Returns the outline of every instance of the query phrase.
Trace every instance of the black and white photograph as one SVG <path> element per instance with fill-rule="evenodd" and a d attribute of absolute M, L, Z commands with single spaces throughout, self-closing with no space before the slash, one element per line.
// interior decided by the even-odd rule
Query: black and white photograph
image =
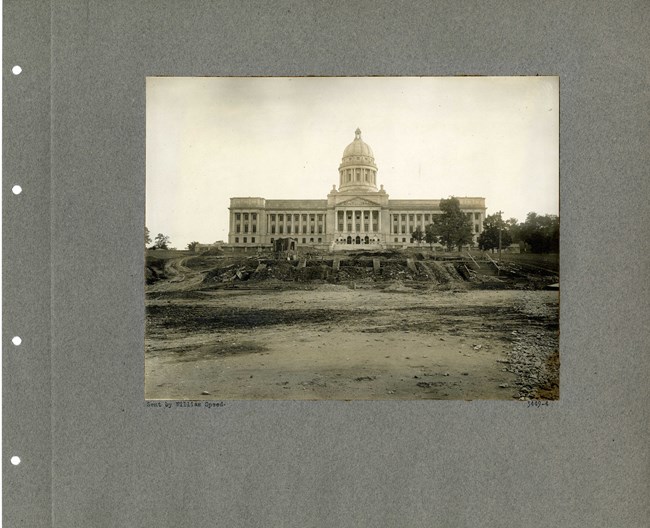
<path fill-rule="evenodd" d="M 559 313 L 559 78 L 550 76 L 460 77 L 147 77 L 146 85 L 145 351 L 145 400 L 556 400 L 560 398 Z"/>

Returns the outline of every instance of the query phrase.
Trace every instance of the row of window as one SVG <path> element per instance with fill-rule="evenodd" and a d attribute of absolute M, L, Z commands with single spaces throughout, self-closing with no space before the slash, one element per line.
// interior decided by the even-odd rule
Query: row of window
<path fill-rule="evenodd" d="M 319 225 L 317 229 L 313 225 L 309 227 L 309 232 L 312 234 L 316 233 L 321 234 L 323 233 L 323 226 Z M 280 224 L 277 228 L 277 234 L 284 234 L 284 226 Z M 286 234 L 292 234 L 292 225 L 286 225 Z M 235 228 L 235 233 L 242 233 L 241 225 L 237 224 Z M 372 232 L 378 232 L 378 224 L 372 224 Z M 342 232 L 344 227 L 344 223 L 338 223 L 338 231 Z M 401 225 L 401 233 L 405 235 L 407 227 L 406 225 Z M 302 227 L 302 233 L 307 234 L 308 230 L 308 226 L 304 225 Z M 271 225 L 271 234 L 276 234 L 276 225 Z M 398 225 L 392 225 L 392 232 L 394 233 L 398 232 Z M 369 232 L 369 224 L 363 224 L 364 232 Z M 347 231 L 352 232 L 353 224 L 349 223 L 347 225 Z M 361 231 L 361 224 L 354 224 L 357 232 Z M 256 225 L 253 223 L 251 232 L 256 234 Z M 479 224 L 475 224 L 475 233 L 479 233 Z M 248 224 L 244 224 L 244 232 L 248 232 Z M 297 226 L 294 232 L 296 234 L 300 233 Z"/>
<path fill-rule="evenodd" d="M 393 222 L 398 222 L 401 216 L 401 221 L 406 221 L 408 215 L 408 220 L 412 222 L 413 220 L 421 221 L 424 215 L 424 221 L 427 222 L 433 219 L 434 214 L 418 214 L 413 213 L 409 214 L 393 214 Z M 480 220 L 481 213 L 473 213 L 476 221 Z M 471 218 L 472 213 L 465 213 L 467 217 Z"/>
<path fill-rule="evenodd" d="M 406 235 L 407 231 L 407 226 L 405 225 L 401 225 L 401 233 Z M 391 233 L 397 233 L 400 231 L 399 230 L 397 225 L 393 225 L 392 228 Z M 479 233 L 480 228 L 479 224 L 474 224 L 475 233 Z M 423 228 L 418 223 L 417 227 Z"/>
<path fill-rule="evenodd" d="M 271 234 L 284 234 L 285 229 L 284 228 L 285 226 L 281 224 L 277 226 L 274 224 L 270 226 L 270 230 Z M 309 233 L 312 234 L 316 233 L 321 234 L 325 231 L 322 225 L 318 225 L 317 229 L 313 224 L 309 228 Z M 286 234 L 292 234 L 292 226 L 287 224 L 286 229 Z M 302 234 L 307 234 L 308 230 L 308 226 L 303 224 L 302 229 Z M 295 226 L 294 234 L 298 234 L 299 230 L 298 226 Z"/>
<path fill-rule="evenodd" d="M 292 214 L 269 214 L 271 222 L 275 222 L 277 216 L 277 220 L 281 222 L 285 220 L 286 215 L 286 221 L 291 221 L 292 217 L 293 217 L 294 222 L 298 222 L 300 220 L 300 216 L 302 216 L 302 221 L 306 222 L 309 216 L 309 221 L 313 221 L 317 218 L 319 222 L 323 222 L 324 214 Z"/>
<path fill-rule="evenodd" d="M 278 221 L 285 221 L 285 215 L 288 222 L 293 218 L 294 222 L 298 222 L 302 216 L 303 223 L 307 221 L 309 216 L 309 221 L 315 221 L 317 216 L 318 223 L 323 221 L 324 215 L 319 214 L 269 214 L 271 222 L 276 222 L 276 216 Z M 392 214 L 393 222 L 398 222 L 400 216 L 403 223 L 407 219 L 412 222 L 413 220 L 422 221 L 423 216 L 425 222 L 431 221 L 434 215 L 432 214 Z M 242 217 L 244 221 L 249 221 L 249 213 L 235 213 L 235 217 L 236 221 L 241 221 Z M 347 219 L 353 219 L 353 211 L 338 211 L 339 219 L 345 214 Z M 378 218 L 378 211 L 363 211 L 363 218 L 368 219 L 371 212 L 373 218 Z M 257 213 L 250 213 L 250 220 L 257 221 Z M 361 218 L 361 211 L 356 211 L 354 216 L 356 220 Z M 480 213 L 473 213 L 476 221 L 480 220 Z M 472 213 L 466 213 L 471 219 Z"/>
<path fill-rule="evenodd" d="M 242 243 L 248 243 L 248 237 L 242 237 Z M 256 242 L 256 238 L 254 237 L 250 237 L 250 243 L 254 243 Z M 240 237 L 235 237 L 234 241 L 235 243 L 239 243 L 240 241 Z M 317 238 L 317 243 L 322 243 L 322 237 Z M 302 238 L 302 244 L 307 243 L 307 239 L 306 238 Z M 314 239 L 313 237 L 308 239 L 310 243 L 314 243 Z M 272 243 L 274 242 L 274 238 L 271 238 L 270 241 Z"/>
<path fill-rule="evenodd" d="M 353 211 L 338 211 L 338 215 L 339 221 L 343 219 L 344 215 L 350 221 L 353 217 Z M 378 211 L 363 211 L 363 219 L 368 220 L 371 215 L 368 213 L 372 213 L 373 220 L 378 218 Z M 360 220 L 362 211 L 355 211 L 354 214 L 355 219 Z"/>
<path fill-rule="evenodd" d="M 244 221 L 249 219 L 249 213 L 235 213 L 235 219 L 237 220 L 241 220 L 243 215 L 243 217 Z M 257 213 L 250 213 L 250 216 L 252 220 L 256 220 L 257 218 Z"/>
<path fill-rule="evenodd" d="M 242 232 L 241 228 L 241 224 L 236 224 L 235 229 L 236 233 L 238 233 Z M 257 225 L 252 223 L 251 230 L 252 233 L 256 233 L 257 229 Z M 244 223 L 244 227 L 243 232 L 249 232 L 249 225 Z"/>

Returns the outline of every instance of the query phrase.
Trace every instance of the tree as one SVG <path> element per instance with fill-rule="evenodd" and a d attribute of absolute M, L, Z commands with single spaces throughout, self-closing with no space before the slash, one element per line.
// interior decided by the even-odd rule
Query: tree
<path fill-rule="evenodd" d="M 438 237 L 436 234 L 436 228 L 434 224 L 429 224 L 425 226 L 425 241 L 429 244 L 431 249 L 432 249 L 433 244 L 437 242 L 438 241 Z"/>
<path fill-rule="evenodd" d="M 195 251 L 196 247 L 199 243 L 198 241 L 192 241 L 187 245 L 187 249 L 191 251 Z"/>
<path fill-rule="evenodd" d="M 170 237 L 165 235 L 161 233 L 160 233 L 155 237 L 154 244 L 154 249 L 168 249 L 168 246 L 170 242 Z"/>
<path fill-rule="evenodd" d="M 411 238 L 417 242 L 419 245 L 421 242 L 424 238 L 424 233 L 422 230 L 421 226 L 418 225 L 415 229 L 411 234 Z"/>
<path fill-rule="evenodd" d="M 559 252 L 559 217 L 555 215 L 539 215 L 531 211 L 527 216 L 526 221 L 520 225 L 520 238 L 533 253 L 538 253 Z"/>
<path fill-rule="evenodd" d="M 149 230 L 145 225 L 144 240 L 145 246 L 146 246 L 151 243 L 152 240 L 151 239 Z"/>
<path fill-rule="evenodd" d="M 435 234 L 440 237 L 440 241 L 446 246 L 450 252 L 455 245 L 460 252 L 464 245 L 471 244 L 473 240 L 471 219 L 461 211 L 459 200 L 451 196 L 449 199 L 441 199 L 439 207 L 442 213 L 434 216 Z"/>
<path fill-rule="evenodd" d="M 520 224 L 516 218 L 510 218 L 505 221 L 505 225 L 512 239 L 512 243 L 516 243 L 520 242 Z"/>
<path fill-rule="evenodd" d="M 492 215 L 488 215 L 485 220 L 483 226 L 483 231 L 478 238 L 478 242 L 480 249 L 485 250 L 495 249 L 499 247 L 499 232 L 501 232 L 501 247 L 504 248 L 508 246 L 512 243 L 512 236 L 511 236 L 508 223 L 514 220 L 516 224 L 516 219 L 511 219 L 506 222 L 502 220 L 501 212 Z"/>

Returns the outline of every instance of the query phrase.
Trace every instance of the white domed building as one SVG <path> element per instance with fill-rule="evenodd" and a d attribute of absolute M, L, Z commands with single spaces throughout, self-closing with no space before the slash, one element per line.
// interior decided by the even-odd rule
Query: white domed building
<path fill-rule="evenodd" d="M 268 200 L 257 197 L 234 197 L 230 201 L 229 245 L 236 247 L 248 247 L 271 246 L 276 238 L 295 237 L 299 246 L 313 246 L 329 250 L 398 248 L 416 245 L 410 236 L 418 225 L 423 229 L 433 221 L 433 216 L 441 213 L 438 200 L 391 200 L 381 184 L 377 189 L 377 167 L 372 149 L 361 137 L 361 130 L 356 129 L 354 139 L 344 150 L 339 169 L 339 186 L 334 185 L 326 200 Z M 471 218 L 475 240 L 482 231 L 485 217 L 485 197 L 457 197 L 462 210 Z"/>

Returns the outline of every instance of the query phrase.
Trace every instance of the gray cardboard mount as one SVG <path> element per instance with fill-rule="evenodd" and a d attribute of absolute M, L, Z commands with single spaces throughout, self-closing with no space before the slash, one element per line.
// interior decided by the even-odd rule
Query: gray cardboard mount
<path fill-rule="evenodd" d="M 469 2 L 398 2 L 392 1 L 316 2 L 4 0 L 3 287 L 3 518 L 6 527 L 176 527 L 180 526 L 283 527 L 648 527 L 648 319 L 649 131 L 648 62 L 650 5 L 647 1 Z M 229 402 L 222 408 L 147 409 L 143 397 L 143 269 L 142 236 L 145 196 L 145 76 L 302 75 L 559 75 L 561 99 L 561 399 L 547 407 L 529 408 L 522 402 L 485 401 L 349 402 Z M 19 348 L 10 343 L 14 334 L 24 339 Z M 15 63 L 23 67 L 20 76 L 10 73 Z M 21 195 L 10 192 L 14 183 L 23 186 Z M 17 467 L 8 461 L 15 454 L 23 460 Z"/>

